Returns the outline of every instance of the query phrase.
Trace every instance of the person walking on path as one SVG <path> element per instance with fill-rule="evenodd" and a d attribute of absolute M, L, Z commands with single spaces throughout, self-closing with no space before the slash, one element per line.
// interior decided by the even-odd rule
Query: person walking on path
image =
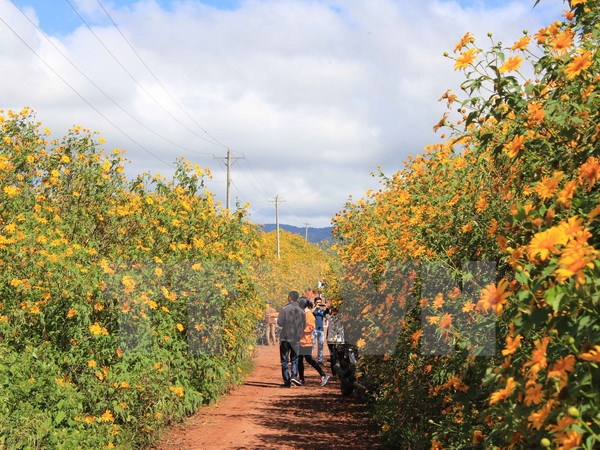
<path fill-rule="evenodd" d="M 324 370 L 321 367 L 312 357 L 312 335 L 315 325 L 315 318 L 312 312 L 313 304 L 309 299 L 305 299 L 306 307 L 306 325 L 302 336 L 300 340 L 300 351 L 298 363 L 298 378 L 301 384 L 305 385 L 304 370 L 304 360 L 314 368 L 319 374 L 321 378 L 320 386 L 325 386 L 331 376 L 325 374 Z M 299 302 L 300 306 L 301 304 L 302 297 Z"/>
<path fill-rule="evenodd" d="M 269 301 L 266 305 L 265 315 L 266 329 L 266 335 L 267 345 L 276 345 L 276 334 L 277 318 L 278 314 L 276 310 L 272 307 Z"/>
<path fill-rule="evenodd" d="M 288 295 L 288 304 L 282 307 L 277 318 L 277 324 L 281 327 L 280 338 L 280 358 L 282 369 L 283 387 L 290 387 L 292 383 L 298 386 L 302 384 L 297 379 L 298 373 L 298 365 L 299 343 L 302 334 L 306 324 L 306 315 L 304 311 L 305 302 L 301 305 L 298 303 L 299 295 L 297 291 L 291 291 Z"/>
<path fill-rule="evenodd" d="M 324 323 L 325 317 L 329 312 L 326 308 L 324 303 L 321 297 L 316 297 L 315 302 L 316 308 L 311 312 L 314 316 L 315 320 L 315 329 L 313 332 L 315 343 L 317 347 L 317 363 L 322 365 L 323 361 L 323 350 L 325 337 L 324 328 Z"/>

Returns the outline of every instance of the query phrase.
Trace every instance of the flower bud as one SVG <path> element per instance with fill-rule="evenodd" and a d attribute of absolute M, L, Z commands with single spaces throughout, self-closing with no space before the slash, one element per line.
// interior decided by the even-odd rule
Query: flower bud
<path fill-rule="evenodd" d="M 551 444 L 550 440 L 547 438 L 542 438 L 540 441 L 540 445 L 544 447 L 549 447 Z"/>
<path fill-rule="evenodd" d="M 579 415 L 579 410 L 575 407 L 573 406 L 568 408 L 568 414 L 574 417 L 578 417 Z"/>

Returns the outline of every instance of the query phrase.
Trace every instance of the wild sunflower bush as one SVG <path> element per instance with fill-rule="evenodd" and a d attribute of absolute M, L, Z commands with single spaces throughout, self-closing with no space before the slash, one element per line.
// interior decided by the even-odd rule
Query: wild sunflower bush
<path fill-rule="evenodd" d="M 382 188 L 338 213 L 335 230 L 344 267 L 336 283 L 345 310 L 359 317 L 360 345 L 367 350 L 372 341 L 389 339 L 394 345 L 375 355 L 366 351 L 363 359 L 364 381 L 371 389 L 375 412 L 390 443 L 404 448 L 597 448 L 600 441 L 600 400 L 598 392 L 600 353 L 600 260 L 599 221 L 600 173 L 599 6 L 596 0 L 572 0 L 562 18 L 531 35 L 527 32 L 509 47 L 493 39 L 486 50 L 468 32 L 451 54 L 455 70 L 464 71 L 463 98 L 449 91 L 442 96 L 451 110 L 435 127 L 449 130 L 444 142 L 430 146 L 424 154 L 408 159 L 405 168 L 389 178 L 382 175 Z M 392 311 L 400 326 L 391 327 L 384 320 Z"/>
<path fill-rule="evenodd" d="M 276 231 L 264 233 L 261 240 L 261 256 L 258 260 L 255 272 L 258 288 L 263 299 L 270 302 L 276 308 L 286 304 L 289 291 L 293 289 L 302 292 L 308 288 L 316 288 L 317 282 L 323 278 L 329 266 L 334 259 L 332 254 L 318 245 L 308 242 L 300 235 L 280 230 L 280 259 L 277 259 L 277 252 Z"/>
<path fill-rule="evenodd" d="M 20 112 L 1 111 L 0 124 L 0 448 L 128 448 L 149 443 L 161 427 L 194 411 L 199 405 L 211 401 L 248 369 L 255 339 L 255 324 L 263 312 L 251 266 L 261 245 L 258 229 L 247 221 L 243 208 L 232 213 L 219 208 L 212 194 L 202 187 L 207 171 L 180 159 L 173 179 L 147 173 L 128 181 L 124 175 L 125 161 L 119 148 L 107 155 L 102 148 L 103 139 L 77 126 L 61 140 L 46 141 L 51 131 L 43 128 L 28 108 Z"/>

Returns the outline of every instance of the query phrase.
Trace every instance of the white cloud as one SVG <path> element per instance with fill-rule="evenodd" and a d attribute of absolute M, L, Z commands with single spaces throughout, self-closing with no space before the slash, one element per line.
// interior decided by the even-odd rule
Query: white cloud
<path fill-rule="evenodd" d="M 93 0 L 77 0 L 76 5 L 96 33 L 130 74 L 126 73 L 83 24 L 70 33 L 51 41 L 111 98 L 106 98 L 46 41 L 8 0 L 0 0 L 0 16 L 81 95 L 128 135 L 163 160 L 171 162 L 179 155 L 214 169 L 215 179 L 208 184 L 223 200 L 225 188 L 223 168 L 211 155 L 224 156 L 225 150 L 198 137 L 210 138 L 198 125 L 247 159 L 253 170 L 241 161 L 235 164 L 232 198 L 251 201 L 254 221 L 273 222 L 272 196 L 279 193 L 287 199 L 281 217 L 298 226 L 307 219 L 314 226 L 325 226 L 332 215 L 342 207 L 349 194 L 357 196 L 377 184 L 370 174 L 380 163 L 387 174 L 399 169 L 407 155 L 420 152 L 424 145 L 440 140 L 431 130 L 445 109 L 437 100 L 448 87 L 457 90 L 461 79 L 452 69 L 452 61 L 443 57 L 468 30 L 485 46 L 488 31 L 508 45 L 520 37 L 523 29 L 534 31 L 560 14 L 560 5 L 543 2 L 532 12 L 532 1 L 520 0 L 485 8 L 486 2 L 472 2 L 469 8 L 453 1 L 427 0 L 416 2 L 385 0 L 248 0 L 235 10 L 219 10 L 191 0 L 174 2 L 169 12 L 149 0 L 118 7 L 119 1 L 103 2 L 122 31 L 159 80 L 194 119 L 195 123 L 184 114 L 140 61 Z M 0 63 L 3 68 L 0 108 L 34 107 L 40 120 L 60 135 L 76 123 L 102 132 L 108 147 L 125 147 L 132 162 L 128 174 L 149 170 L 166 174 L 170 169 L 124 136 L 64 84 L 0 22 Z M 38 15 L 30 8 L 27 15 L 38 24 Z"/>

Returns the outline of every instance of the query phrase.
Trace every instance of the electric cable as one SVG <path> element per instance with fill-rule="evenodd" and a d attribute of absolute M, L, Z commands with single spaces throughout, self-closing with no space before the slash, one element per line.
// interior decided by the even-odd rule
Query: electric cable
<path fill-rule="evenodd" d="M 174 167 L 174 165 L 167 162 L 152 152 L 133 138 L 130 136 L 106 116 L 92 104 L 80 93 L 72 86 L 52 67 L 15 31 L 1 16 L 0 20 L 44 65 L 53 72 L 56 76 L 91 108 L 122 134 L 143 150 L 152 156 L 170 167 Z"/>
<path fill-rule="evenodd" d="M 118 59 L 86 21 L 72 4 L 70 0 L 65 0 L 88 29 L 103 47 L 115 61 L 144 93 L 158 106 L 174 120 L 191 133 L 211 144 L 212 145 L 219 146 L 221 145 L 208 139 L 194 131 L 182 122 L 169 111 L 139 82 L 137 80 Z"/>
<path fill-rule="evenodd" d="M 195 120 L 188 112 L 173 96 L 170 92 L 158 78 L 150 68 L 121 30 L 115 21 L 106 9 L 100 0 L 97 0 L 97 2 L 112 23 L 136 56 L 152 76 L 154 79 L 173 102 L 195 125 L 218 144 L 227 149 L 227 146 L 214 137 Z"/>
<path fill-rule="evenodd" d="M 84 73 L 52 40 L 48 38 L 48 37 L 39 26 L 35 24 L 15 2 L 14 0 L 10 0 L 13 4 L 21 13 L 37 30 L 69 63 L 79 73 L 112 103 L 123 112 L 144 128 L 159 138 L 172 145 L 188 152 L 205 155 L 210 155 L 210 153 L 196 151 L 182 146 L 163 136 L 139 120 L 124 108 L 107 93 Z"/>

